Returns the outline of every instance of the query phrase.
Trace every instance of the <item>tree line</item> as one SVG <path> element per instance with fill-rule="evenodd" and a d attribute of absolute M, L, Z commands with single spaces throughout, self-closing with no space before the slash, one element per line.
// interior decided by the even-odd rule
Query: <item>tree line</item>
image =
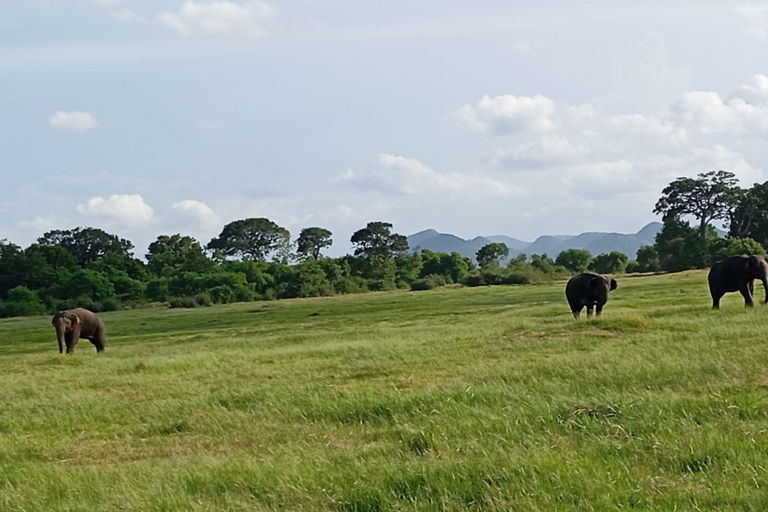
<path fill-rule="evenodd" d="M 321 253 L 333 244 L 332 232 L 320 227 L 305 227 L 294 241 L 289 231 L 265 217 L 231 221 L 205 246 L 190 236 L 179 234 L 159 236 L 148 248 L 143 261 L 135 256 L 132 242 L 93 227 L 48 231 L 26 249 L 0 239 L 0 317 L 41 314 L 82 306 L 96 312 L 163 302 L 173 307 L 192 307 L 223 303 L 334 295 L 404 288 L 423 290 L 454 283 L 469 286 L 536 283 L 562 278 L 588 270 L 600 273 L 675 271 L 706 267 L 727 256 L 741 254 L 764 254 L 768 238 L 768 182 L 743 190 L 731 172 L 720 171 L 701 174 L 694 178 L 679 178 L 664 189 L 653 211 L 662 215 L 663 225 L 653 245 L 640 247 L 633 261 L 619 251 L 594 256 L 584 249 L 567 249 L 551 259 L 547 254 L 510 257 L 507 245 L 491 242 L 476 253 L 476 262 L 455 252 L 449 254 L 424 250 L 411 253 L 405 236 L 392 232 L 392 223 L 371 222 L 350 237 L 355 252 L 335 259 Z M 728 237 L 720 237 L 711 222 L 718 220 L 728 222 Z M 697 219 L 697 226 L 690 225 L 689 218 Z"/>

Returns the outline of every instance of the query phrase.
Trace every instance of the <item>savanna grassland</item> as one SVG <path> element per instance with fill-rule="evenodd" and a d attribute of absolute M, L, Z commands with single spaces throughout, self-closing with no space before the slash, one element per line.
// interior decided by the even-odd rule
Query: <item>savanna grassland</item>
<path fill-rule="evenodd" d="M 2 320 L 0 335 L 0 511 L 160 511 L 321 510 L 342 511 L 413 510 L 768 510 L 768 306 L 746 311 L 739 294 L 728 294 L 720 311 L 710 311 L 705 272 L 672 275 L 620 278 L 601 319 L 573 321 L 564 299 L 563 284 L 385 293 L 222 306 L 190 310 L 137 310 L 101 314 L 107 325 L 108 349 L 101 356 L 83 339 L 74 358 L 59 355 L 49 317 Z"/>

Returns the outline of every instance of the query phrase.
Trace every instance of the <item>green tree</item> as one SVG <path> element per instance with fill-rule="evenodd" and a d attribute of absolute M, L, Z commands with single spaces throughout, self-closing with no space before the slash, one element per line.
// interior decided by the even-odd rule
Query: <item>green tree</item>
<path fill-rule="evenodd" d="M 509 254 L 509 248 L 505 243 L 494 242 L 485 245 L 477 251 L 476 258 L 478 263 L 481 268 L 498 267 L 501 259 L 507 257 Z"/>
<path fill-rule="evenodd" d="M 655 245 L 643 245 L 638 249 L 636 257 L 637 272 L 653 272 L 659 270 L 660 266 L 658 250 Z"/>
<path fill-rule="evenodd" d="M 250 218 L 231 222 L 225 226 L 220 235 L 209 242 L 208 250 L 220 250 L 225 256 L 260 261 L 265 261 L 268 255 L 276 255 L 282 259 L 290 246 L 290 234 L 288 230 L 265 218 Z"/>
<path fill-rule="evenodd" d="M 531 255 L 531 266 L 539 270 L 544 273 L 549 275 L 553 274 L 556 270 L 555 263 L 546 253 L 541 255 L 535 254 Z"/>
<path fill-rule="evenodd" d="M 653 211 L 657 214 L 662 214 L 663 220 L 678 219 L 686 215 L 693 215 L 699 222 L 699 235 L 702 242 L 706 242 L 707 234 L 706 229 L 712 221 L 729 218 L 736 207 L 740 195 L 738 181 L 733 173 L 721 170 L 699 174 L 697 178 L 680 177 L 663 189 L 661 198 L 657 202 Z"/>
<path fill-rule="evenodd" d="M 559 253 L 555 261 L 555 264 L 563 267 L 569 271 L 575 274 L 586 271 L 589 265 L 592 260 L 592 256 L 590 252 L 584 249 L 573 249 L 567 249 Z"/>
<path fill-rule="evenodd" d="M 352 244 L 356 245 L 354 255 L 377 256 L 386 258 L 390 258 L 395 255 L 403 253 L 408 250 L 408 243 L 405 236 L 391 232 L 392 224 L 383 222 L 369 222 L 366 227 L 355 232 L 350 239 Z"/>
<path fill-rule="evenodd" d="M 712 244 L 712 257 L 711 261 L 715 262 L 731 256 L 746 255 L 751 255 L 755 254 L 762 255 L 766 254 L 765 248 L 758 242 L 750 238 L 727 237 L 719 239 Z"/>
<path fill-rule="evenodd" d="M 598 255 L 589 265 L 589 269 L 600 274 L 617 274 L 622 273 L 626 270 L 628 262 L 628 258 L 625 254 L 618 251 L 613 251 L 610 253 Z"/>
<path fill-rule="evenodd" d="M 149 245 L 146 257 L 150 271 L 158 276 L 171 276 L 179 272 L 191 272 L 204 273 L 212 271 L 215 263 L 207 257 L 202 246 L 193 237 L 176 234 L 170 236 L 162 235 Z"/>
<path fill-rule="evenodd" d="M 736 207 L 731 214 L 729 228 L 729 235 L 738 238 L 751 238 L 761 243 L 764 247 L 768 247 L 768 181 L 762 184 L 756 184 L 750 189 L 739 194 Z"/>
<path fill-rule="evenodd" d="M 333 244 L 331 231 L 318 227 L 303 228 L 297 241 L 297 252 L 305 257 L 310 257 L 316 260 L 320 259 L 320 251 L 324 248 L 329 247 Z"/>
<path fill-rule="evenodd" d="M 38 239 L 38 244 L 45 246 L 56 246 L 63 247 L 76 257 L 79 264 L 84 265 L 89 262 L 109 257 L 131 257 L 134 246 L 131 242 L 97 228 L 79 227 L 71 230 L 54 230 L 46 233 Z"/>

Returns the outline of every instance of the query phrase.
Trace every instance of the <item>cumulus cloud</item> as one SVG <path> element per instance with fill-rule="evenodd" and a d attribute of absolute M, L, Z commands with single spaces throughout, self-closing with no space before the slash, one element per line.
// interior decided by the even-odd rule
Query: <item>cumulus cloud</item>
<path fill-rule="evenodd" d="M 257 38 L 266 36 L 277 15 L 277 9 L 271 5 L 261 0 L 251 0 L 240 3 L 224 0 L 200 1 L 186 0 L 178 12 L 161 12 L 158 16 L 158 21 L 163 25 L 168 27 L 185 36 L 210 36 Z"/>
<path fill-rule="evenodd" d="M 694 157 L 691 163 L 692 167 L 702 169 L 702 173 L 703 171 L 724 169 L 734 173 L 743 187 L 750 187 L 759 182 L 761 183 L 765 181 L 765 176 L 762 169 L 754 167 L 746 161 L 745 157 L 739 153 L 731 150 L 725 146 L 717 144 L 709 148 L 697 148 L 692 150 Z"/>
<path fill-rule="evenodd" d="M 736 8 L 736 13 L 748 21 L 748 27 L 747 32 L 761 40 L 768 41 L 768 4 L 752 4 L 748 5 L 741 5 Z"/>
<path fill-rule="evenodd" d="M 182 221 L 186 224 L 192 224 L 204 227 L 214 227 L 220 224 L 220 216 L 210 207 L 206 203 L 195 200 L 183 200 L 172 205 L 172 209 L 178 219 Z"/>
<path fill-rule="evenodd" d="M 547 167 L 561 163 L 579 161 L 588 153 L 588 149 L 582 145 L 573 143 L 561 134 L 545 134 L 539 140 L 522 144 L 510 150 L 500 148 L 496 150 L 491 161 L 493 167 L 515 170 L 533 169 Z"/>
<path fill-rule="evenodd" d="M 555 118 L 556 106 L 554 101 L 542 95 L 528 96 L 503 95 L 493 97 L 485 95 L 476 105 L 464 105 L 454 112 L 451 116 L 459 127 L 472 131 L 492 135 L 503 135 L 523 131 L 529 131 L 542 133 L 554 131 L 558 126 Z"/>
<path fill-rule="evenodd" d="M 23 221 L 19 222 L 18 227 L 23 230 L 27 230 L 32 231 L 38 233 L 43 233 L 54 229 L 56 225 L 54 221 L 45 217 L 39 216 L 31 220 Z"/>
<path fill-rule="evenodd" d="M 522 189 L 517 186 L 479 174 L 441 173 L 434 170 L 417 160 L 389 154 L 382 154 L 368 172 L 358 174 L 350 169 L 345 172 L 338 181 L 345 182 L 360 188 L 382 192 L 396 193 L 404 195 L 439 194 L 458 197 L 480 198 L 490 196 L 508 197 L 519 193 Z"/>
<path fill-rule="evenodd" d="M 110 17 L 116 20 L 126 23 L 147 23 L 146 19 L 133 11 L 129 9 L 120 9 L 120 10 L 111 12 Z"/>
<path fill-rule="evenodd" d="M 727 100 L 722 98 L 719 93 L 712 91 L 686 91 L 673 107 L 673 111 L 680 119 L 698 129 L 700 133 L 708 134 L 731 133 L 740 133 L 751 131 L 763 132 L 768 131 L 768 77 L 761 75 L 756 75 L 751 79 L 750 83 L 741 87 Z"/>
<path fill-rule="evenodd" d="M 613 116 L 609 118 L 609 122 L 616 130 L 633 135 L 656 138 L 664 142 L 674 146 L 680 146 L 688 142 L 688 132 L 684 129 L 677 126 L 673 123 L 654 117 L 650 117 L 638 114 L 625 115 Z"/>
<path fill-rule="evenodd" d="M 66 112 L 62 111 L 57 111 L 50 119 L 50 126 L 54 128 L 77 131 L 86 131 L 94 129 L 98 126 L 98 122 L 90 113 L 75 111 Z"/>
<path fill-rule="evenodd" d="M 79 213 L 90 216 L 109 223 L 113 223 L 128 227 L 138 227 L 149 224 L 154 219 L 154 211 L 144 200 L 140 194 L 127 195 L 116 194 L 106 198 L 99 196 L 91 198 L 87 203 L 78 205 L 77 209 Z"/>

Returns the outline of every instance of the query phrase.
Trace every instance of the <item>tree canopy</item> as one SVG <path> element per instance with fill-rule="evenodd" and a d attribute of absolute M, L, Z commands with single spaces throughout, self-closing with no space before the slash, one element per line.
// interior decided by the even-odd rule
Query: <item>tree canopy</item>
<path fill-rule="evenodd" d="M 686 215 L 693 215 L 699 222 L 699 235 L 703 241 L 706 237 L 706 227 L 714 220 L 728 219 L 736 206 L 739 196 L 738 181 L 732 172 L 721 170 L 698 174 L 697 178 L 682 177 L 675 180 L 663 189 L 661 198 L 657 202 L 653 211 L 658 214 L 662 214 L 663 220 L 678 219 Z"/>
<path fill-rule="evenodd" d="M 391 232 L 393 225 L 390 223 L 378 222 L 369 222 L 366 227 L 355 232 L 350 239 L 355 248 L 355 255 L 378 256 L 389 258 L 397 254 L 405 253 L 408 249 L 408 243 L 405 236 Z"/>
<path fill-rule="evenodd" d="M 265 261 L 269 255 L 277 254 L 278 256 L 287 251 L 290 245 L 290 234 L 288 230 L 265 218 L 250 218 L 231 222 L 224 227 L 220 235 L 210 241 L 207 247 L 210 250 L 219 250 L 226 256 L 259 261 Z"/>
<path fill-rule="evenodd" d="M 75 256 L 80 264 L 89 262 L 108 257 L 132 257 L 133 244 L 131 242 L 97 228 L 85 227 L 80 227 L 70 230 L 55 230 L 47 232 L 38 239 L 38 244 L 45 246 L 61 246 Z"/>
<path fill-rule="evenodd" d="M 297 252 L 305 257 L 310 257 L 316 260 L 320 258 L 320 251 L 324 248 L 329 247 L 333 244 L 331 231 L 318 227 L 303 228 L 297 241 Z"/>
<path fill-rule="evenodd" d="M 589 265 L 592 260 L 592 256 L 590 252 L 584 249 L 578 249 L 574 248 L 565 250 L 559 253 L 554 263 L 563 267 L 575 274 L 586 271 Z"/>
<path fill-rule="evenodd" d="M 509 248 L 505 243 L 493 242 L 485 245 L 477 251 L 476 256 L 478 264 L 482 267 L 499 266 L 501 259 L 507 257 L 509 254 Z"/>

